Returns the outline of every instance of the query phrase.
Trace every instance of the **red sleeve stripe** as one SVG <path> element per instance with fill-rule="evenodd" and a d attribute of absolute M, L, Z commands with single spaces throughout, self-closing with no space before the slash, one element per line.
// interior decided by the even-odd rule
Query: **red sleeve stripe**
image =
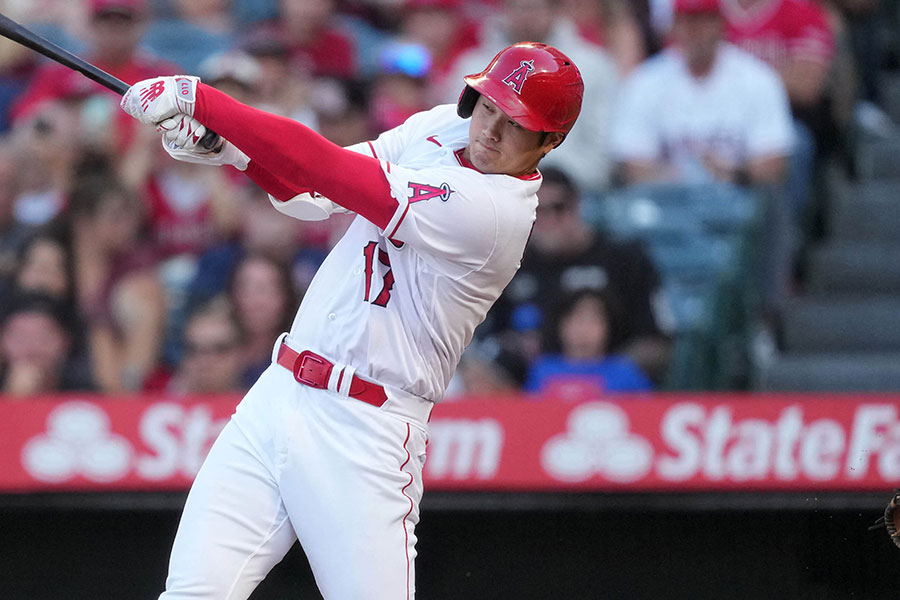
<path fill-rule="evenodd" d="M 400 226 L 404 220 L 408 212 L 409 208 L 409 203 L 407 203 L 404 208 L 403 212 L 398 221 L 392 231 L 387 237 L 392 240 L 394 235 L 396 234 Z"/>
<path fill-rule="evenodd" d="M 371 141 L 367 141 L 367 143 L 369 147 L 373 157 L 377 159 L 378 158 L 377 153 Z"/>
<path fill-rule="evenodd" d="M 406 459 L 400 468 L 401 472 L 409 475 L 409 481 L 401 488 L 401 494 L 409 500 L 410 508 L 404 516 L 403 521 L 405 540 L 405 544 L 407 571 L 407 598 L 410 598 L 410 592 L 411 562 L 409 554 L 409 528 L 407 524 L 407 520 L 415 508 L 415 503 L 411 497 L 407 494 L 407 488 L 414 482 L 414 477 L 411 472 L 407 473 L 404 469 L 410 462 L 411 458 L 411 454 L 407 445 L 411 436 L 411 428 L 407 422 L 407 434 L 403 444 L 403 448 L 407 454 Z"/>

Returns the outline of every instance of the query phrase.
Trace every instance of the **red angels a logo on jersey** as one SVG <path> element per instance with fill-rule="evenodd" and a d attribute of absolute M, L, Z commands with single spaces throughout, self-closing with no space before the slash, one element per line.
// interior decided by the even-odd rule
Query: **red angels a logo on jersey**
<path fill-rule="evenodd" d="M 435 198 L 439 198 L 445 202 L 449 200 L 449 195 L 454 192 L 445 181 L 438 187 L 426 184 L 422 184 L 413 182 L 409 182 L 409 187 L 411 191 L 409 202 L 410 204 L 421 201 L 426 201 Z"/>
<path fill-rule="evenodd" d="M 512 88 L 517 94 L 521 94 L 523 85 L 527 77 L 534 69 L 534 59 L 526 61 L 521 61 L 520 66 L 515 69 L 501 81 Z"/>

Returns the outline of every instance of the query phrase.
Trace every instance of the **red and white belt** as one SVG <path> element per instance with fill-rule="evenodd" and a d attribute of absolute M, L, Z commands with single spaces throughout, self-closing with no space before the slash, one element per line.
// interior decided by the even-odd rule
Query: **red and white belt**
<path fill-rule="evenodd" d="M 339 394 L 356 399 L 380 408 L 388 400 L 383 386 L 365 380 L 355 375 L 355 369 L 349 365 L 340 367 L 335 371 L 335 364 L 317 354 L 307 350 L 298 353 L 286 344 L 282 342 L 278 350 L 276 362 L 293 373 L 294 377 L 299 383 L 318 389 L 328 389 Z"/>

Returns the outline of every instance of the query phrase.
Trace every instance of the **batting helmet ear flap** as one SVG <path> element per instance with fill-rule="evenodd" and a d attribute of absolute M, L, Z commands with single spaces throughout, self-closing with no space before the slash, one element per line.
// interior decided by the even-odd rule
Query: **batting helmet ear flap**
<path fill-rule="evenodd" d="M 468 119 L 473 115 L 474 108 L 481 94 L 467 84 L 461 93 L 458 101 L 457 110 L 458 115 L 464 119 Z"/>

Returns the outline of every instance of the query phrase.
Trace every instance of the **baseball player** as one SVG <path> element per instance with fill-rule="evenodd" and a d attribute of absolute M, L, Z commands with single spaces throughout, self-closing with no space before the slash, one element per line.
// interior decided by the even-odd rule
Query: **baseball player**
<path fill-rule="evenodd" d="M 436 106 L 371 141 L 343 150 L 301 124 L 245 106 L 190 76 L 162 77 L 136 83 L 122 99 L 123 110 L 145 123 L 159 126 L 167 150 L 178 159 L 235 165 L 262 186 L 279 210 L 299 218 L 320 218 L 339 208 L 359 215 L 319 269 L 305 296 L 290 331 L 275 342 L 272 364 L 251 388 L 213 446 L 189 494 L 172 551 L 164 599 L 245 599 L 299 538 L 323 596 L 329 599 L 393 599 L 414 597 L 415 526 L 418 521 L 428 421 L 475 329 L 516 271 L 535 218 L 540 159 L 563 141 L 580 111 L 584 85 L 576 66 L 553 46 L 520 42 L 501 51 L 481 73 L 468 76 L 457 105 Z M 219 152 L 205 154 L 198 144 L 208 127 L 227 140 Z"/>

